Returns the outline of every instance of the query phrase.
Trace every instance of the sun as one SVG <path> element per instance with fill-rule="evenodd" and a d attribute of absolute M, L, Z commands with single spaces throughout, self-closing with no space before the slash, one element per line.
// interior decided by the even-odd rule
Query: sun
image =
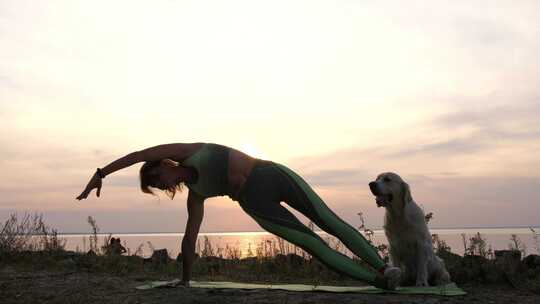
<path fill-rule="evenodd" d="M 239 150 L 253 157 L 261 159 L 266 159 L 266 155 L 259 149 L 253 144 L 249 143 L 244 143 L 240 145 Z"/>

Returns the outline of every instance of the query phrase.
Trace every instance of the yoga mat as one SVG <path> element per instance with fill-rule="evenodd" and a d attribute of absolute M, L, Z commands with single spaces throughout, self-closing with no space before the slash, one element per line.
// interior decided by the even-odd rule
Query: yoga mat
<path fill-rule="evenodd" d="M 203 282 L 191 281 L 189 285 L 193 288 L 233 289 L 254 289 L 281 290 L 303 292 L 323 292 L 346 293 L 356 293 L 379 294 L 385 293 L 392 294 L 421 294 L 428 295 L 455 296 L 466 295 L 466 292 L 461 289 L 454 283 L 441 286 L 425 287 L 400 287 L 392 291 L 380 289 L 372 286 L 362 286 L 358 287 L 350 286 L 325 286 L 321 285 L 317 286 L 300 284 L 257 284 L 229 282 Z M 164 287 L 176 287 L 179 283 L 181 279 L 176 279 L 171 281 L 156 281 L 147 283 L 136 288 L 142 290 Z"/>

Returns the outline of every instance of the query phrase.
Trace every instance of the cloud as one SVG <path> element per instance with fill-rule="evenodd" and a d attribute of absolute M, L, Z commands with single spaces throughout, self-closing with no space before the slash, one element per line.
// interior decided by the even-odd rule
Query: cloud
<path fill-rule="evenodd" d="M 452 155 L 452 156 L 477 154 L 500 147 L 514 145 L 529 145 L 534 142 L 540 142 L 540 126 L 537 122 L 537 117 L 540 117 L 540 91 L 538 95 L 534 94 L 530 97 L 521 97 L 522 99 L 512 102 L 505 98 L 489 96 L 467 100 L 467 104 L 458 104 L 452 110 L 436 116 L 432 119 L 418 124 L 435 135 L 444 133 L 444 136 L 434 136 L 429 140 L 433 142 L 424 142 L 418 141 L 413 145 L 406 146 L 386 154 L 387 157 L 406 157 L 418 154 L 442 157 Z M 488 100 L 493 98 L 492 103 L 488 103 Z"/>
<path fill-rule="evenodd" d="M 402 176 L 409 183 L 414 200 L 427 212 L 434 212 L 435 220 L 431 223 L 431 227 L 493 227 L 516 226 L 535 226 L 540 220 L 540 213 L 536 212 L 538 203 L 540 199 L 540 177 L 528 177 L 482 176 L 472 177 L 436 175 L 408 175 Z M 383 223 L 384 210 L 375 206 L 372 196 L 367 188 L 358 187 L 355 192 L 337 191 L 323 197 L 329 203 L 334 211 L 348 222 L 353 223 L 357 220 L 356 213 L 361 210 L 368 219 L 369 226 L 377 229 L 381 227 Z"/>
<path fill-rule="evenodd" d="M 364 170 L 343 169 L 341 170 L 323 170 L 308 174 L 304 176 L 305 180 L 311 185 L 315 186 L 332 187 L 338 187 L 357 186 L 361 183 L 369 179 L 370 175 Z"/>
<path fill-rule="evenodd" d="M 467 138 L 460 139 L 456 139 L 430 144 L 424 144 L 412 145 L 406 148 L 399 148 L 398 151 L 384 154 L 386 157 L 395 158 L 399 158 L 411 156 L 418 154 L 426 154 L 439 156 L 463 154 L 467 154 L 480 151 L 486 147 L 485 143 L 479 141 L 472 136 Z"/>
<path fill-rule="evenodd" d="M 455 31 L 459 38 L 459 42 L 469 48 L 474 47 L 480 47 L 487 51 L 491 52 L 486 55 L 500 58 L 501 52 L 509 49 L 510 47 L 522 44 L 524 37 L 521 32 L 517 29 L 513 20 L 503 20 L 497 19 L 492 16 L 481 16 L 477 15 L 473 16 L 464 14 L 450 17 L 449 24 Z M 494 54 L 492 53 L 498 51 Z"/>
<path fill-rule="evenodd" d="M 438 127 L 459 127 L 465 125 L 475 126 L 481 128 L 499 128 L 510 122 L 536 122 L 540 112 L 540 90 L 527 94 L 529 96 L 503 96 L 491 95 L 473 98 L 465 98 L 465 100 L 454 100 L 459 102 L 454 109 L 444 114 L 438 116 L 429 122 Z M 450 96 L 449 100 L 458 98 Z"/>
<path fill-rule="evenodd" d="M 5 89 L 17 89 L 21 87 L 15 79 L 15 78 L 7 76 L 8 75 L 0 75 L 0 92 Z"/>
<path fill-rule="evenodd" d="M 416 202 L 424 206 L 427 211 L 434 211 L 438 218 L 437 225 L 444 227 L 461 226 L 505 226 L 512 225 L 521 226 L 536 225 L 540 219 L 540 215 L 535 211 L 540 200 L 540 177 L 528 177 L 483 176 L 479 177 L 444 177 L 413 179 L 408 181 L 411 186 L 412 194 Z"/>

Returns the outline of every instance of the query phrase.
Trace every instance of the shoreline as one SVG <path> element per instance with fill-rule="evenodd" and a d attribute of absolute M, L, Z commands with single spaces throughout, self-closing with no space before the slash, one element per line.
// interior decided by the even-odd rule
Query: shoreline
<path fill-rule="evenodd" d="M 480 232 L 484 231 L 509 230 L 526 230 L 529 234 L 531 228 L 540 231 L 540 226 L 518 226 L 514 227 L 476 227 L 454 228 L 430 228 L 430 232 L 440 232 L 444 231 L 453 232 L 467 230 L 481 230 Z M 143 235 L 147 236 L 156 235 L 183 235 L 185 232 L 100 232 L 96 234 L 103 237 L 110 234 L 117 235 L 134 236 Z M 200 232 L 199 236 L 212 236 L 247 235 L 272 235 L 271 233 L 264 231 L 239 231 L 235 232 Z M 89 232 L 77 232 L 73 233 L 69 232 L 66 233 L 62 232 L 58 232 L 58 236 L 84 236 L 93 234 Z M 371 230 L 376 234 L 382 234 L 385 232 L 381 229 Z M 329 234 L 321 230 L 314 230 L 315 233 L 322 234 Z"/>

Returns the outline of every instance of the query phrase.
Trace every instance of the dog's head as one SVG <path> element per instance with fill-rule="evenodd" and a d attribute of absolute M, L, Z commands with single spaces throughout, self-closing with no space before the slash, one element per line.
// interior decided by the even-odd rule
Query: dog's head
<path fill-rule="evenodd" d="M 379 175 L 376 180 L 369 183 L 370 190 L 376 198 L 377 207 L 396 208 L 403 208 L 407 202 L 412 201 L 409 185 L 403 181 L 403 179 L 397 174 L 391 172 L 387 172 Z"/>

